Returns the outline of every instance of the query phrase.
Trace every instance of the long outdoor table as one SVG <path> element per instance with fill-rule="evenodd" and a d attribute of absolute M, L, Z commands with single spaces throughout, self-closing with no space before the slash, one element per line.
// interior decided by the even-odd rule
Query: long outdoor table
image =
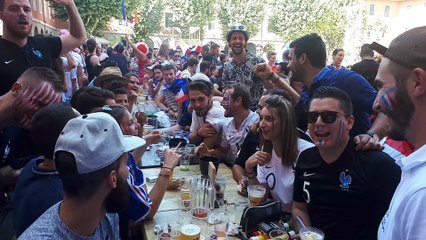
<path fill-rule="evenodd" d="M 144 220 L 144 229 L 145 239 L 153 240 L 158 238 L 154 232 L 154 226 L 157 224 L 163 224 L 167 221 L 167 217 L 173 214 L 179 214 L 178 205 L 176 194 L 179 194 L 179 190 L 167 190 L 158 210 L 154 218 L 150 220 Z M 242 198 L 237 192 L 237 182 L 233 179 L 231 170 L 224 164 L 220 164 L 217 176 L 222 176 L 226 178 L 227 182 L 225 192 L 225 197 L 229 202 L 233 202 L 235 199 Z M 173 174 L 173 178 L 187 175 L 190 172 L 200 175 L 199 165 L 191 165 L 189 171 L 180 171 L 178 165 L 175 169 Z M 146 177 L 151 177 L 158 176 L 161 168 L 152 168 L 150 169 L 143 169 L 144 175 Z M 147 183 L 148 190 L 151 190 L 155 183 Z M 228 236 L 227 239 L 239 239 L 236 237 Z"/>

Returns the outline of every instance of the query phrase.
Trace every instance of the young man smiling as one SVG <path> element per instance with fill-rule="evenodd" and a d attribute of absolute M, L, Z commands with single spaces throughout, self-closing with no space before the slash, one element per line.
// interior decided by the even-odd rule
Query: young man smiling
<path fill-rule="evenodd" d="M 394 191 L 400 179 L 400 170 L 392 158 L 380 151 L 355 151 L 355 144 L 349 133 L 354 125 L 353 109 L 350 97 L 342 90 L 332 87 L 320 87 L 314 94 L 308 111 L 308 129 L 316 147 L 306 150 L 300 154 L 296 169 L 294 184 L 293 205 L 292 213 L 294 217 L 301 217 L 305 224 L 321 229 L 329 240 L 339 239 L 376 239 L 378 226 L 388 206 Z"/>

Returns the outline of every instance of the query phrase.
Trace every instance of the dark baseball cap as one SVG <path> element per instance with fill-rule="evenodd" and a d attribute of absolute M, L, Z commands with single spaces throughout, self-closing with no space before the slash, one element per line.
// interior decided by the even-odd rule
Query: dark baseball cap
<path fill-rule="evenodd" d="M 426 26 L 414 28 L 403 33 L 392 40 L 388 48 L 385 47 L 374 41 L 370 46 L 371 49 L 376 51 L 381 54 L 385 57 L 397 63 L 410 68 L 421 68 L 426 70 Z"/>

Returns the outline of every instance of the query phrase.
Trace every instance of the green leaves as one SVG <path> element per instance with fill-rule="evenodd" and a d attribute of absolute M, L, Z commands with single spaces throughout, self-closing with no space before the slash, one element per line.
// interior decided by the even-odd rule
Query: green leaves
<path fill-rule="evenodd" d="M 251 36 L 256 35 L 259 31 L 265 15 L 265 9 L 264 11 L 265 2 L 257 0 L 221 0 L 218 15 L 220 21 L 222 25 L 222 32 L 224 39 L 225 37 L 230 25 L 233 25 L 237 23 L 245 25 L 247 29 Z"/>
<path fill-rule="evenodd" d="M 121 0 L 74 0 L 79 12 L 85 26 L 87 35 L 90 36 L 98 35 L 107 28 L 108 24 L 113 17 L 118 19 L 122 18 L 121 13 Z M 63 20 L 67 20 L 68 18 L 66 10 L 63 6 L 59 6 L 50 0 L 49 3 L 54 8 L 55 12 L 54 17 Z M 125 0 L 126 9 L 128 18 L 133 18 L 133 13 L 138 5 L 140 0 Z"/>
<path fill-rule="evenodd" d="M 148 37 L 154 33 L 160 32 L 162 26 L 162 22 L 164 11 L 164 6 L 162 0 L 151 0 L 153 1 L 145 0 L 141 0 L 139 5 L 140 9 L 137 13 L 138 21 L 135 25 L 134 30 L 134 39 L 137 39 L 139 41 L 147 41 Z"/>
<path fill-rule="evenodd" d="M 297 38 L 306 34 L 315 32 L 319 34 L 326 43 L 328 51 L 337 47 L 341 47 L 343 44 L 344 37 L 348 22 L 346 14 L 346 7 L 355 1 L 353 0 L 338 0 L 331 2 L 323 0 L 300 0 L 296 1 L 288 0 L 276 0 L 272 9 L 272 15 L 269 21 L 269 29 L 281 37 L 285 43 L 287 43 Z"/>

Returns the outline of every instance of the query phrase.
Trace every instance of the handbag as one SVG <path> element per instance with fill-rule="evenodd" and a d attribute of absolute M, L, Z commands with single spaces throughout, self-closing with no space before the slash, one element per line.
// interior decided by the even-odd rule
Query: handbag
<path fill-rule="evenodd" d="M 242 232 L 247 236 L 250 236 L 250 234 L 258 229 L 258 224 L 262 222 L 268 222 L 277 221 L 281 219 L 282 211 L 282 203 L 279 201 L 270 201 L 256 206 L 250 206 L 245 208 L 243 212 L 240 224 L 242 228 Z"/>

